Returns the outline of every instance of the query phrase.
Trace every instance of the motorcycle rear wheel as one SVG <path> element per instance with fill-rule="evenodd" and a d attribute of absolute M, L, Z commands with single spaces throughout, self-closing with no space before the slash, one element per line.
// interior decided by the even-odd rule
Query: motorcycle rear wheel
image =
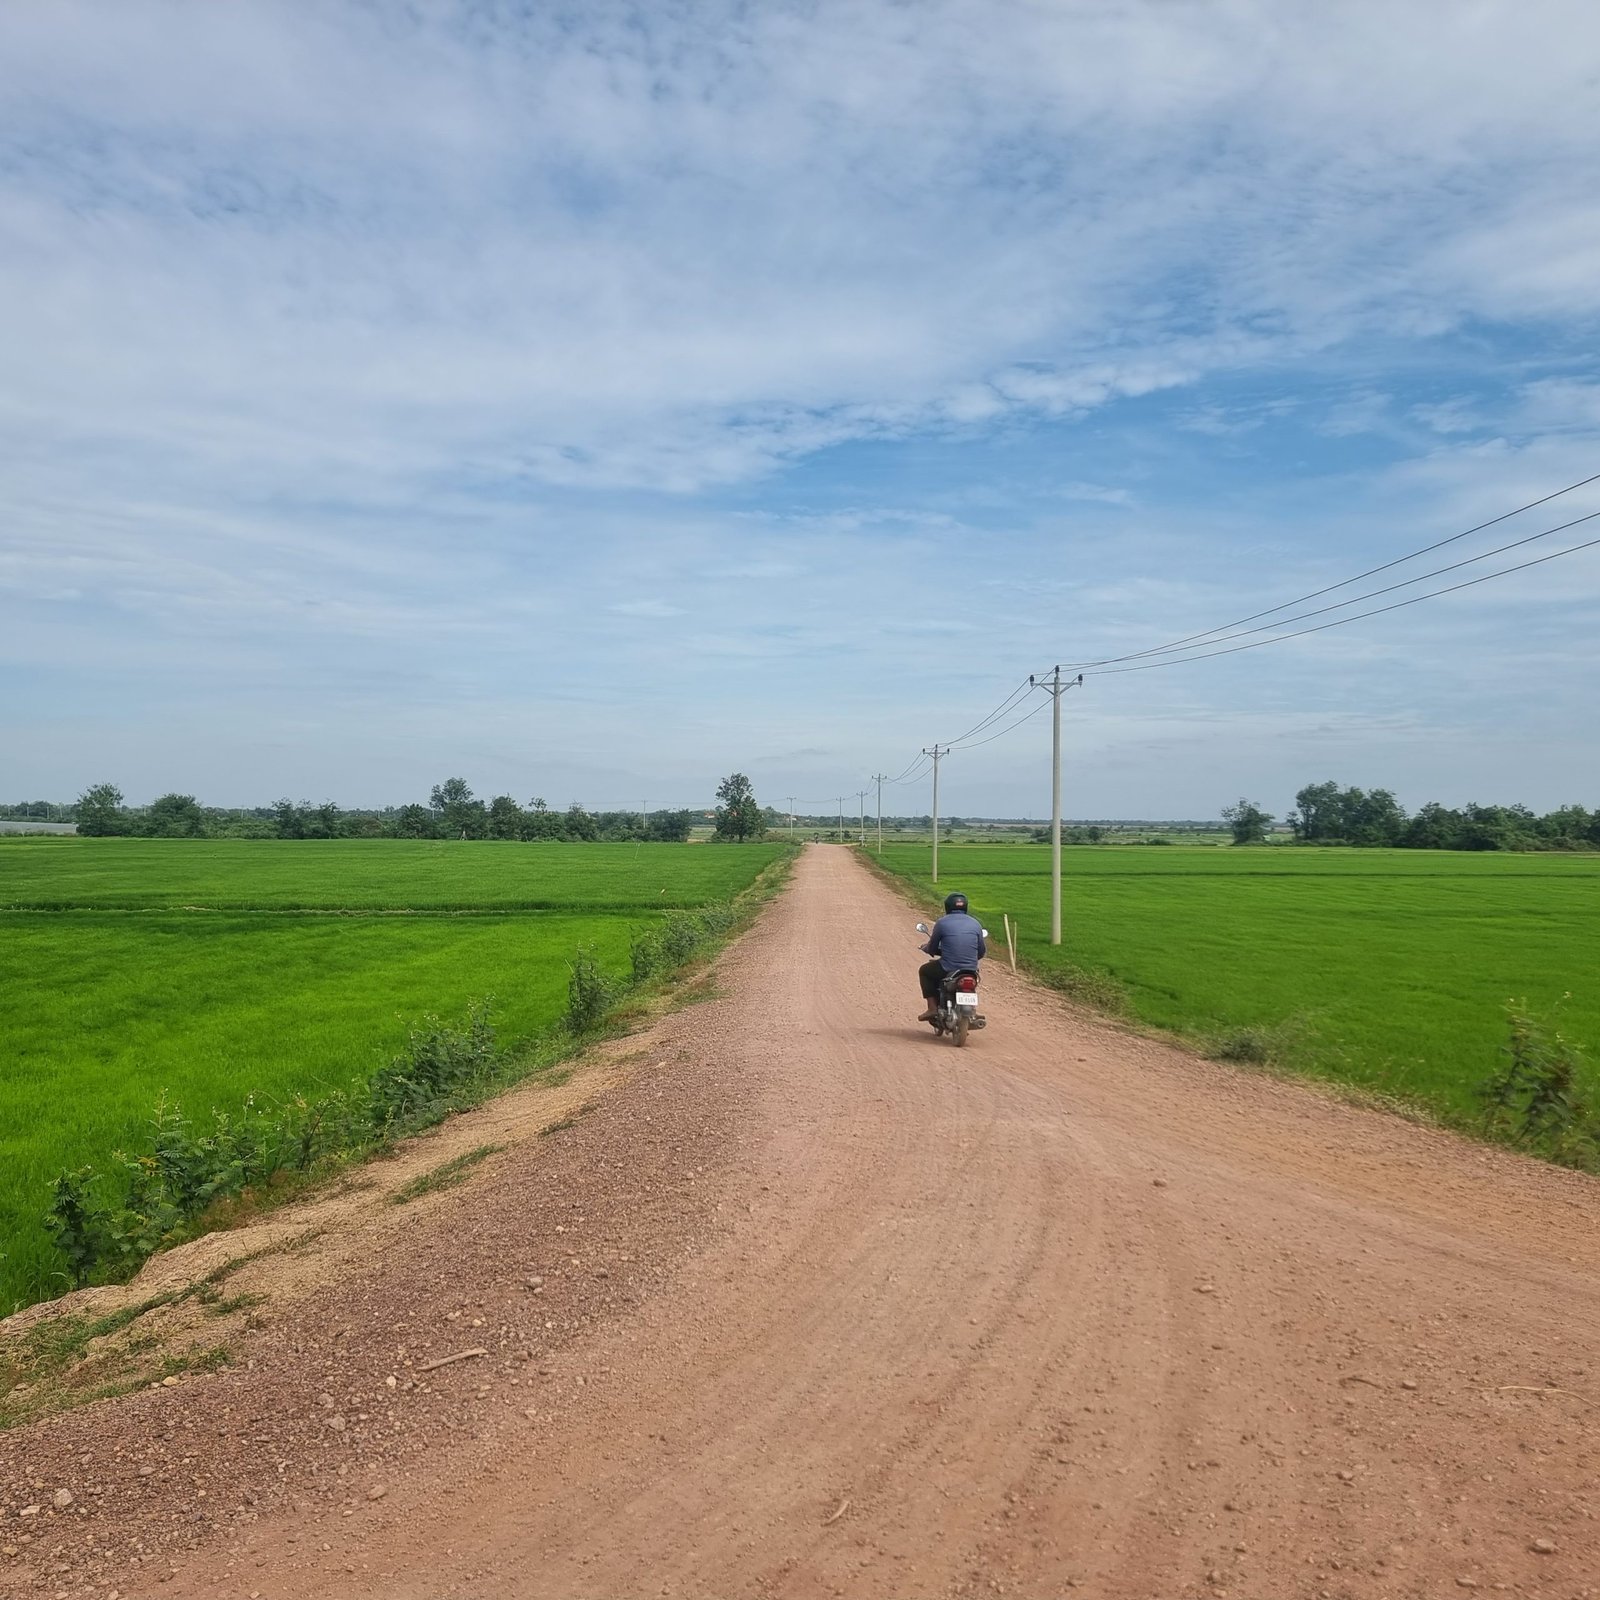
<path fill-rule="evenodd" d="M 957 1015 L 953 1032 L 954 1044 L 958 1047 L 966 1046 L 970 1025 L 970 1018 L 966 1009 L 960 1009 Z"/>

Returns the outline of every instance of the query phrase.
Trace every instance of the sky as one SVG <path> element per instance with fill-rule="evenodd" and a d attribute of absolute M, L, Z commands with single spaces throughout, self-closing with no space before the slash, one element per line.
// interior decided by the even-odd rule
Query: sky
<path fill-rule="evenodd" d="M 919 749 L 971 729 L 1033 672 L 1139 652 L 1280 606 L 1600 472 L 1600 12 L 1585 0 L 1452 0 L 1286 6 L 1274 0 L 861 0 L 527 3 L 55 0 L 0 9 L 0 799 L 59 798 L 111 780 L 136 804 L 173 789 L 225 806 L 290 797 L 398 805 L 459 774 L 478 792 L 601 808 L 703 804 L 724 772 L 748 772 L 763 802 L 820 809 L 884 772 L 886 811 L 929 809 Z M 1424 800 L 1600 804 L 1600 548 L 1419 605 L 1262 648 L 1140 672 L 1092 674 L 1062 701 L 1068 817 L 1205 817 L 1243 794 L 1281 814 L 1300 785 L 1328 778 Z M 1050 727 L 1047 713 L 943 761 L 941 809 L 961 816 L 1047 813 Z M 1367 592 L 1600 510 L 1596 483 L 1281 617 Z M 1378 606 L 1600 536 L 1596 521 L 1370 602 Z"/>

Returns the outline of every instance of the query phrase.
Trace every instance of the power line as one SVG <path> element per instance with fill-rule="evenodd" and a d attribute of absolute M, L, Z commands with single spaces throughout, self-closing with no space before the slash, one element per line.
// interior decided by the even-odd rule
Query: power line
<path fill-rule="evenodd" d="M 1274 606 L 1186 637 L 1125 656 L 1071 663 L 1074 668 L 1102 667 L 1114 662 L 1137 659 L 1147 655 L 1167 652 L 1211 639 L 1216 635 L 1275 614 L 1376 575 L 1436 550 L 1460 541 L 1497 524 L 1600 480 L 1597 473 L 1478 524 L 1473 527 L 1335 583 Z"/>
<path fill-rule="evenodd" d="M 1211 630 L 1219 636 L 1208 641 L 1217 644 L 1282 627 L 1387 594 L 1496 556 L 1600 518 L 1600 511 L 1595 511 L 1556 526 L 1384 587 L 1358 595 L 1344 601 L 1234 633 Z M 1152 648 L 1126 655 L 1070 665 L 1075 668 L 1102 667 L 1152 656 L 1171 654 L 1186 647 L 1175 645 Z"/>
<path fill-rule="evenodd" d="M 974 734 L 981 731 L 1007 712 L 1021 699 L 1027 695 L 1031 688 L 1031 679 L 1024 679 L 994 710 L 965 732 L 946 742 L 952 745 L 960 744 Z"/>
<path fill-rule="evenodd" d="M 1398 583 L 1322 608 L 1236 634 L 1227 630 L 1326 594 L 1450 544 L 1600 479 L 1598 473 L 1451 537 L 1300 598 L 1207 631 L 1180 642 L 1095 662 L 1071 663 L 1089 677 L 1148 670 L 1214 658 L 1320 632 L 1419 603 L 1499 578 L 1600 545 L 1600 539 L 1592 540 L 1456 584 L 1311 627 L 1221 649 L 1174 655 L 1187 642 L 1209 640 L 1218 643 L 1325 614 L 1436 577 L 1593 520 L 1600 512 L 1594 512 L 1493 549 Z M 1045 702 L 986 736 L 976 740 L 970 736 L 990 726 L 1013 707 L 1019 695 L 1015 692 L 966 734 L 950 742 L 950 749 L 973 750 L 1007 736 L 1045 708 Z M 1168 660 L 1142 661 L 1143 656 L 1168 655 Z M 1139 664 L 1123 666 L 1115 663 L 1132 661 Z M 1032 677 L 1022 689 L 1032 686 Z"/>
<path fill-rule="evenodd" d="M 920 769 L 926 758 L 924 754 L 919 752 L 898 777 L 884 779 L 891 784 L 898 784 L 913 781 L 922 775 Z"/>
<path fill-rule="evenodd" d="M 1600 542 L 1598 538 L 1503 569 L 1398 602 L 1313 627 L 1219 650 L 1169 660 L 1148 662 L 1130 666 L 1109 666 L 1096 670 L 1086 670 L 1085 676 L 1113 675 L 1180 665 L 1249 650 L 1346 625 L 1355 621 L 1401 609 L 1503 577 L 1598 546 Z"/>
<path fill-rule="evenodd" d="M 985 738 L 973 742 L 967 745 L 958 747 L 963 750 L 976 749 L 1005 736 L 1033 718 L 1046 708 L 1047 702 L 1042 701 L 1019 718 Z"/>

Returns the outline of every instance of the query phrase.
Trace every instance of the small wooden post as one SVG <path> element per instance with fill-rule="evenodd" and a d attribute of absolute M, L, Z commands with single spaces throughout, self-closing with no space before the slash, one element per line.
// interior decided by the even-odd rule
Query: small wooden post
<path fill-rule="evenodd" d="M 1016 974 L 1016 957 L 1014 931 L 1014 926 L 1008 914 L 1003 913 L 1003 919 L 1007 940 L 1011 973 Z"/>

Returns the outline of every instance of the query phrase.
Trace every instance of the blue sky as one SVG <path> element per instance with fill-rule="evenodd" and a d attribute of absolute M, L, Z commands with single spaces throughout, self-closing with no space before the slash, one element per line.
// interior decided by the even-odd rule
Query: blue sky
<path fill-rule="evenodd" d="M 0 796 L 66 796 L 108 778 L 138 801 L 175 787 L 224 804 L 291 796 L 397 803 L 458 772 L 477 789 L 600 807 L 697 803 L 735 766 L 770 800 L 847 792 L 977 721 L 1030 670 L 1147 647 L 1277 604 L 1600 471 L 1599 15 L 1590 4 L 1038 4 L 1038 0 L 650 5 L 56 2 L 0 14 Z M 1600 803 L 1599 549 L 1391 616 L 1210 662 L 1094 680 L 1065 703 L 1070 815 L 1206 816 L 1243 792 L 1281 812 L 1301 783 L 1330 776 L 1423 799 Z M 945 765 L 947 811 L 1038 815 L 1048 805 L 1046 718 Z M 1440 562 L 1600 508 L 1598 484 L 1439 556 Z"/>

